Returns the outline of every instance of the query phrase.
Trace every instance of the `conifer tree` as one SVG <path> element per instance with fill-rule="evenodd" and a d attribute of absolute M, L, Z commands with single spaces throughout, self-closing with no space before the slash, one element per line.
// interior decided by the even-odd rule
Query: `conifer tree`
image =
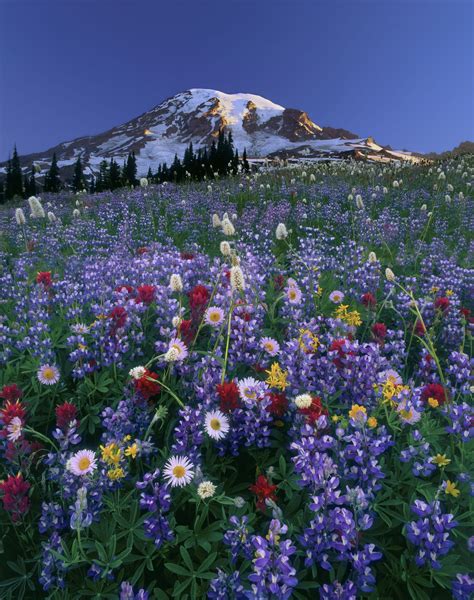
<path fill-rule="evenodd" d="M 44 192 L 51 192 L 55 193 L 59 192 L 61 188 L 60 171 L 57 162 L 56 154 L 54 152 L 51 165 L 45 177 L 44 188 Z"/>
<path fill-rule="evenodd" d="M 109 189 L 114 190 L 121 187 L 121 175 L 120 168 L 117 162 L 112 158 L 110 163 L 109 174 Z"/>
<path fill-rule="evenodd" d="M 250 171 L 250 166 L 248 162 L 247 157 L 246 148 L 244 148 L 242 159 L 242 161 L 243 171 L 247 173 Z"/>
<path fill-rule="evenodd" d="M 9 158 L 6 171 L 6 184 L 5 195 L 6 199 L 10 199 L 16 196 L 23 196 L 23 178 L 20 161 L 16 146 L 14 148 L 12 159 Z"/>
<path fill-rule="evenodd" d="M 84 175 L 83 170 L 82 164 L 80 156 L 79 156 L 76 161 L 74 169 L 74 173 L 72 185 L 74 191 L 77 192 L 81 191 L 86 188 L 86 183 Z"/>

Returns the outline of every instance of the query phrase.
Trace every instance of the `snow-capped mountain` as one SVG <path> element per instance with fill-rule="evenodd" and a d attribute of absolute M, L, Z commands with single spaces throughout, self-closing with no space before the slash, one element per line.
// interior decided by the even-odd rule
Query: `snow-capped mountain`
<path fill-rule="evenodd" d="M 361 138 L 348 130 L 316 125 L 302 110 L 286 108 L 255 94 L 229 94 L 209 89 L 191 89 L 177 94 L 136 118 L 100 134 L 78 138 L 58 145 L 45 151 L 20 157 L 24 167 L 34 164 L 42 170 L 48 169 L 54 151 L 60 167 L 72 166 L 79 155 L 84 165 L 97 172 L 101 160 L 114 158 L 120 163 L 132 150 L 136 155 L 139 176 L 145 174 L 151 166 L 153 171 L 163 162 L 170 164 L 176 153 L 181 159 L 187 145 L 192 141 L 195 149 L 210 145 L 222 129 L 232 132 L 235 145 L 241 154 L 245 148 L 250 159 L 268 158 L 295 158 L 350 157 L 389 161 L 395 159 L 416 160 L 411 154 L 405 152 L 397 153 L 376 144 L 372 138 Z"/>

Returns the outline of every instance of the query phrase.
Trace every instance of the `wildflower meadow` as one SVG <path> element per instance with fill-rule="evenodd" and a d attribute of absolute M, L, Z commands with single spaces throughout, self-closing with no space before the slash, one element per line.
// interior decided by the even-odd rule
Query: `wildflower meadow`
<path fill-rule="evenodd" d="M 153 185 L 143 178 L 139 186 L 94 194 L 46 194 L 0 210 L 0 598 L 13 599 L 244 600 L 291 599 L 465 600 L 474 597 L 472 508 L 473 358 L 474 240 L 474 157 L 464 157 L 419 165 L 336 162 L 269 168 L 225 178 Z"/>

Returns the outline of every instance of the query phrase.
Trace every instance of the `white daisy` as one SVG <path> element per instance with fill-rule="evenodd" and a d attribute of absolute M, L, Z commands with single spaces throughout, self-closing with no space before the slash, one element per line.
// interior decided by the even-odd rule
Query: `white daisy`
<path fill-rule="evenodd" d="M 209 325 L 214 327 L 218 327 L 223 323 L 224 319 L 224 312 L 221 307 L 212 306 L 207 309 L 205 315 L 205 322 Z"/>
<path fill-rule="evenodd" d="M 228 419 L 225 414 L 218 410 L 214 411 L 206 412 L 205 419 L 205 429 L 208 435 L 214 439 L 218 440 L 223 438 L 229 430 L 229 423 Z"/>
<path fill-rule="evenodd" d="M 280 350 L 280 346 L 278 342 L 272 338 L 267 337 L 263 337 L 260 342 L 260 346 L 272 357 L 276 356 L 279 352 Z"/>
<path fill-rule="evenodd" d="M 58 368 L 54 365 L 50 365 L 46 364 L 39 368 L 37 373 L 37 377 L 40 382 L 45 385 L 54 385 L 59 381 L 60 377 L 60 373 Z"/>
<path fill-rule="evenodd" d="M 17 417 L 13 417 L 7 426 L 8 435 L 7 436 L 8 440 L 15 442 L 21 437 L 23 424 L 21 418 Z"/>
<path fill-rule="evenodd" d="M 90 450 L 82 450 L 77 452 L 68 460 L 67 465 L 67 469 L 75 475 L 80 476 L 88 474 L 93 472 L 97 467 L 97 463 L 96 456 L 94 452 Z"/>
<path fill-rule="evenodd" d="M 190 483 L 194 476 L 194 466 L 186 456 L 172 456 L 166 463 L 163 471 L 164 477 L 172 487 L 184 486 Z"/>

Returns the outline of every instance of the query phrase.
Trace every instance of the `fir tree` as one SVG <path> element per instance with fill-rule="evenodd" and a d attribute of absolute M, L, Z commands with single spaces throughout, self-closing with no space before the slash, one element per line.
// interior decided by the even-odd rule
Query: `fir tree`
<path fill-rule="evenodd" d="M 72 185 L 74 191 L 77 192 L 81 191 L 86 188 L 86 183 L 84 175 L 83 170 L 82 164 L 80 156 L 79 156 L 76 161 L 74 169 L 74 173 Z"/>
<path fill-rule="evenodd" d="M 6 175 L 6 184 L 5 195 L 6 199 L 10 199 L 16 196 L 23 196 L 23 177 L 19 158 L 16 146 L 15 145 L 12 159 L 8 160 Z"/>
<path fill-rule="evenodd" d="M 45 177 L 44 188 L 44 192 L 50 192 L 55 193 L 59 192 L 61 188 L 60 171 L 57 162 L 56 154 L 54 152 L 51 165 Z"/>
<path fill-rule="evenodd" d="M 250 166 L 248 162 L 247 157 L 246 148 L 244 148 L 242 159 L 242 161 L 243 171 L 247 173 L 250 171 Z"/>
<path fill-rule="evenodd" d="M 122 185 L 120 168 L 117 162 L 112 158 L 110 163 L 109 174 L 109 189 L 114 190 L 118 188 Z"/>
<path fill-rule="evenodd" d="M 25 195 L 28 199 L 31 196 L 36 196 L 38 189 L 36 184 L 35 173 L 35 166 L 31 164 L 31 172 L 28 178 L 25 174 Z"/>

